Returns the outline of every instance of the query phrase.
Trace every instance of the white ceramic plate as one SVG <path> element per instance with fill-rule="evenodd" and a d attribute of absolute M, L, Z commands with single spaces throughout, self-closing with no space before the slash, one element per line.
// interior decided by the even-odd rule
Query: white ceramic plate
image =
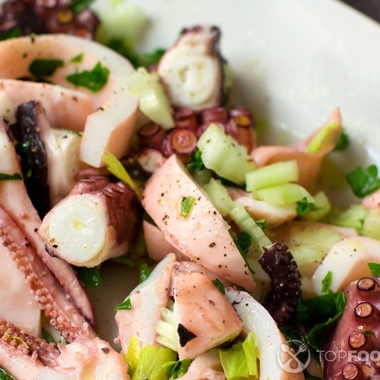
<path fill-rule="evenodd" d="M 138 48 L 147 52 L 159 47 L 170 47 L 184 26 L 207 23 L 219 26 L 222 31 L 221 52 L 231 65 L 235 75 L 235 82 L 232 95 L 233 103 L 250 107 L 261 120 L 265 120 L 268 127 L 261 141 L 284 142 L 284 130 L 290 130 L 294 136 L 305 136 L 324 121 L 333 108 L 340 106 L 345 127 L 353 143 L 348 151 L 335 158 L 337 166 L 347 171 L 358 165 L 371 162 L 380 163 L 380 26 L 369 19 L 336 0 L 194 0 L 127 0 L 129 4 L 138 4 L 143 8 L 150 20 L 149 27 Z M 98 317 L 100 335 L 111 341 L 116 335 L 114 320 L 114 307 L 128 295 L 131 284 L 137 279 L 123 267 L 103 268 L 104 289 L 90 291 Z M 99 10 L 105 4 L 98 4 Z"/>

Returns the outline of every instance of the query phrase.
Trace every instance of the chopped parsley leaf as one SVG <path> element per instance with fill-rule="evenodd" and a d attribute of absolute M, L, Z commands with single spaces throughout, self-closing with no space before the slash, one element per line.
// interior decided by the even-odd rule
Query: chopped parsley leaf
<path fill-rule="evenodd" d="M 322 291 L 323 293 L 328 292 L 331 286 L 332 281 L 332 277 L 333 273 L 330 271 L 328 271 L 326 275 L 322 280 L 321 282 L 322 284 Z"/>
<path fill-rule="evenodd" d="M 189 218 L 193 207 L 195 202 L 195 198 L 190 196 L 188 197 L 183 197 L 181 201 L 181 216 L 182 216 L 186 219 L 188 219 Z"/>
<path fill-rule="evenodd" d="M 84 53 L 81 53 L 71 59 L 70 62 L 73 63 L 80 63 L 82 61 Z"/>
<path fill-rule="evenodd" d="M 81 72 L 76 72 L 71 74 L 66 77 L 67 81 L 77 86 L 85 87 L 93 92 L 96 92 L 102 89 L 108 80 L 109 72 L 108 68 L 102 66 L 101 62 L 98 62 L 91 71 L 85 70 Z"/>
<path fill-rule="evenodd" d="M 189 169 L 195 171 L 200 171 L 205 169 L 201 156 L 202 155 L 201 151 L 197 148 L 196 149 L 192 156 L 190 156 L 189 161 L 190 162 L 186 165 L 187 169 Z"/>
<path fill-rule="evenodd" d="M 157 64 L 165 52 L 165 49 L 161 48 L 149 53 L 138 54 L 128 42 L 117 39 L 113 39 L 106 45 L 110 48 L 126 58 L 130 61 L 135 68 L 142 66 L 146 68 L 153 65 Z"/>
<path fill-rule="evenodd" d="M 372 263 L 368 263 L 368 266 L 371 272 L 372 276 L 379 277 L 380 277 L 380 265 L 379 263 L 375 263 L 371 262 Z"/>
<path fill-rule="evenodd" d="M 132 310 L 132 304 L 130 298 L 127 298 L 126 300 L 117 306 L 116 306 L 115 310 L 117 311 L 126 310 Z"/>
<path fill-rule="evenodd" d="M 297 202 L 296 211 L 299 216 L 302 216 L 309 212 L 313 211 L 317 211 L 321 209 L 322 208 L 316 207 L 314 203 L 310 203 L 306 197 L 305 196 L 302 200 Z"/>
<path fill-rule="evenodd" d="M 139 274 L 139 283 L 141 283 L 147 279 L 150 275 L 152 271 L 146 263 L 140 265 Z"/>
<path fill-rule="evenodd" d="M 101 287 L 102 285 L 102 280 L 100 274 L 99 268 L 97 267 L 90 268 L 82 267 L 77 267 L 76 269 L 80 280 L 86 287 L 91 288 Z"/>
<path fill-rule="evenodd" d="M 246 255 L 248 253 L 249 249 L 252 244 L 253 240 L 252 238 L 247 232 L 243 231 L 241 232 L 239 232 L 236 236 L 237 244 L 240 251 L 243 255 Z"/>
<path fill-rule="evenodd" d="M 184 375 L 187 371 L 192 361 L 191 359 L 183 359 L 185 360 L 171 361 L 170 361 L 166 363 L 162 366 L 165 370 L 165 371 L 169 373 L 169 380 L 174 380 Z"/>
<path fill-rule="evenodd" d="M 0 183 L 1 181 L 12 180 L 22 180 L 22 176 L 18 173 L 17 172 L 13 174 L 10 174 L 0 173 Z"/>
<path fill-rule="evenodd" d="M 16 378 L 11 375 L 6 371 L 2 368 L 0 368 L 0 380 L 16 380 Z"/>
<path fill-rule="evenodd" d="M 28 70 L 33 76 L 37 78 L 46 77 L 53 75 L 56 70 L 64 65 L 64 61 L 63 60 L 55 59 L 36 59 L 31 62 L 31 63 Z"/>
<path fill-rule="evenodd" d="M 218 279 L 214 279 L 216 280 L 212 280 L 212 281 L 216 288 L 218 288 L 219 291 L 223 294 L 225 294 L 225 289 L 223 283 Z"/>
<path fill-rule="evenodd" d="M 22 30 L 18 27 L 17 26 L 7 30 L 0 34 L 0 41 L 3 40 L 11 39 L 12 38 L 16 38 L 22 36 Z"/>
<path fill-rule="evenodd" d="M 350 142 L 348 134 L 343 131 L 342 132 L 337 142 L 333 151 L 336 152 L 340 152 L 346 150 Z"/>
<path fill-rule="evenodd" d="M 75 0 L 68 5 L 68 8 L 75 14 L 81 13 L 83 11 L 89 8 L 90 6 L 94 1 L 95 0 Z"/>
<path fill-rule="evenodd" d="M 351 172 L 345 175 L 345 177 L 353 192 L 358 198 L 362 198 L 372 193 L 380 188 L 380 179 L 377 178 L 378 173 L 378 169 L 374 164 L 364 169 L 362 167 L 358 167 Z"/>
<path fill-rule="evenodd" d="M 255 220 L 255 222 L 263 231 L 266 227 L 267 223 L 265 219 L 261 219 L 259 220 Z"/>

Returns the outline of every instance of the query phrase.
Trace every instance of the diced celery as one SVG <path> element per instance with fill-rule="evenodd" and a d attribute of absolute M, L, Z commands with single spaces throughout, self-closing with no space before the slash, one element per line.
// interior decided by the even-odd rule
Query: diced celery
<path fill-rule="evenodd" d="M 333 144 L 336 144 L 341 134 L 341 127 L 338 122 L 334 122 L 329 124 L 317 133 L 306 148 L 305 151 L 311 154 L 316 154 L 323 151 L 327 148 Z"/>
<path fill-rule="evenodd" d="M 115 39 L 125 40 L 131 43 L 135 43 L 141 36 L 148 22 L 148 18 L 143 9 L 139 5 L 133 4 L 128 4 L 124 1 L 113 1 L 112 5 L 110 4 L 103 12 L 99 12 L 101 22 L 96 33 L 96 40 L 103 44 L 107 44 L 110 40 Z"/>
<path fill-rule="evenodd" d="M 380 240 L 380 212 L 372 210 L 371 209 L 367 215 L 364 220 L 363 227 L 361 233 L 364 236 L 370 237 L 375 239 Z"/>
<path fill-rule="evenodd" d="M 173 351 L 165 347 L 162 347 L 150 345 L 146 345 L 142 350 L 138 364 L 136 369 L 132 377 L 132 380 L 168 380 L 169 376 L 168 372 L 163 368 L 163 365 L 168 362 L 177 360 L 177 354 Z"/>
<path fill-rule="evenodd" d="M 265 201 L 271 204 L 280 205 L 291 203 L 298 202 L 305 198 L 311 203 L 314 203 L 314 199 L 305 188 L 297 184 L 292 183 L 289 183 L 270 187 L 253 192 L 253 197 L 256 199 Z"/>
<path fill-rule="evenodd" d="M 215 207 L 220 213 L 222 216 L 226 216 L 230 211 L 233 207 L 234 203 L 228 193 L 227 189 L 222 185 L 220 181 L 215 179 L 211 178 L 209 182 L 202 187 L 207 192 L 208 197 Z"/>
<path fill-rule="evenodd" d="M 316 222 L 320 221 L 324 218 L 330 213 L 331 209 L 331 205 L 329 200 L 326 194 L 322 191 L 321 191 L 314 195 L 314 201 L 315 201 L 314 205 L 316 209 L 317 210 L 308 212 L 301 217 L 303 220 Z"/>
<path fill-rule="evenodd" d="M 128 77 L 128 88 L 132 95 L 139 100 L 139 107 L 141 111 L 152 120 L 164 128 L 168 129 L 174 126 L 174 121 L 172 116 L 173 112 L 170 102 L 165 93 L 163 85 L 161 84 L 157 73 L 150 73 L 144 68 L 140 67 Z"/>
<path fill-rule="evenodd" d="M 247 336 L 244 342 L 235 343 L 232 347 L 227 350 L 219 350 L 219 357 L 227 380 L 248 379 L 253 380 L 258 379 L 259 365 L 258 361 L 259 359 L 259 353 L 257 345 L 258 343 L 255 332 L 250 332 Z"/>
<path fill-rule="evenodd" d="M 210 124 L 198 141 L 197 146 L 201 153 L 201 157 L 205 167 L 213 171 L 221 177 L 240 185 L 243 185 L 245 181 L 245 174 L 250 171 L 254 170 L 256 167 L 253 161 L 247 153 L 245 147 L 239 144 L 230 136 L 225 134 L 223 130 L 216 124 Z"/>
<path fill-rule="evenodd" d="M 334 210 L 328 218 L 328 223 L 339 226 L 346 227 L 351 227 L 356 229 L 360 234 L 363 227 L 364 221 L 369 212 L 363 206 L 359 204 L 354 204 L 356 205 L 352 205 L 347 209 L 342 211 L 338 210 Z"/>
<path fill-rule="evenodd" d="M 161 319 L 157 323 L 156 327 L 156 331 L 158 334 L 156 341 L 163 346 L 171 349 L 176 352 L 178 351 L 178 343 L 176 327 L 175 325 L 173 312 L 172 308 L 174 303 L 170 302 L 167 308 L 163 308 L 161 312 Z"/>
<path fill-rule="evenodd" d="M 254 241 L 260 252 L 262 252 L 263 247 L 269 247 L 272 243 L 262 230 L 257 224 L 241 203 L 234 201 L 233 206 L 229 212 L 229 215 L 233 221 L 234 221 L 241 231 L 244 231 L 250 235 Z"/>
<path fill-rule="evenodd" d="M 137 367 L 141 353 L 142 349 L 139 343 L 138 339 L 135 335 L 131 335 L 127 353 L 124 355 L 128 365 L 128 371 L 131 377 Z"/>
<path fill-rule="evenodd" d="M 246 173 L 245 179 L 246 185 L 246 191 L 252 192 L 264 188 L 279 185 L 290 182 L 296 182 L 298 179 L 298 166 L 296 160 L 292 160 L 290 161 L 280 162 L 268 165 L 257 169 L 251 172 Z"/>

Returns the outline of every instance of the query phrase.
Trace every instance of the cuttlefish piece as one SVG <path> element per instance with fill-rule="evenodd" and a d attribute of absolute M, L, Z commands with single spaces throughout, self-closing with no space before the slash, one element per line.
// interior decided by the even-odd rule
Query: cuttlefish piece
<path fill-rule="evenodd" d="M 208 276 L 198 272 L 188 272 L 176 268 L 173 272 L 174 318 L 174 322 L 177 329 L 178 339 L 178 353 L 180 360 L 189 358 L 193 359 L 202 353 L 216 347 L 225 342 L 232 341 L 240 334 L 242 327 L 241 321 L 231 304 L 224 295 L 214 284 Z"/>
<path fill-rule="evenodd" d="M 312 283 L 317 294 L 323 294 L 323 286 L 322 281 L 329 272 L 333 273 L 330 288 L 334 293 L 342 290 L 352 282 L 366 276 L 371 276 L 371 271 L 367 263 L 376 262 L 380 262 L 380 243 L 377 239 L 361 236 L 353 236 L 334 244 L 314 273 L 312 277 Z"/>
<path fill-rule="evenodd" d="M 289 348 L 284 337 L 278 328 L 276 323 L 266 309 L 247 292 L 234 290 L 233 288 L 226 288 L 226 295 L 230 303 L 231 303 L 242 320 L 243 328 L 243 333 L 255 332 L 258 340 L 258 349 L 260 353 L 260 371 L 259 380 L 288 380 L 295 379 L 299 380 L 304 379 L 302 368 L 297 372 L 292 370 L 288 371 L 286 369 L 287 362 L 290 370 L 295 368 L 292 365 L 292 359 L 289 353 Z"/>
<path fill-rule="evenodd" d="M 10 98 L 14 104 L 19 105 L 26 102 L 33 101 L 41 102 L 49 122 L 54 127 L 61 127 L 80 132 L 83 131 L 87 118 L 93 111 L 92 99 L 89 95 L 77 90 L 66 88 L 62 86 L 45 83 L 8 79 L 0 79 L 0 90 L 4 90 Z"/>
<path fill-rule="evenodd" d="M 105 166 L 101 156 L 108 150 L 119 158 L 127 152 L 136 120 L 138 103 L 129 92 L 126 85 L 126 77 L 135 70 L 129 61 L 110 49 L 95 42 L 71 35 L 57 34 L 15 38 L 0 42 L 0 54 L 3 58 L 0 63 L 0 78 L 12 79 L 31 76 L 29 68 L 33 60 L 53 59 L 62 61 L 62 66 L 56 69 L 53 74 L 47 77 L 51 83 L 57 84 L 72 89 L 78 89 L 67 80 L 67 76 L 85 70 L 90 71 L 99 63 L 110 72 L 106 84 L 99 90 L 95 92 L 83 87 L 79 88 L 91 98 L 94 110 L 86 119 L 80 153 L 80 159 L 91 166 L 98 167 Z M 81 57 L 81 59 L 71 60 L 76 57 Z"/>
<path fill-rule="evenodd" d="M 23 180 L 8 180 L 0 182 L 0 205 L 15 223 L 17 227 L 23 234 L 35 252 L 55 275 L 62 286 L 68 293 L 81 312 L 91 324 L 95 324 L 95 318 L 88 297 L 79 282 L 74 271 L 69 264 L 58 258 L 53 258 L 46 252 L 44 243 L 37 233 L 41 221 L 27 194 Z M 9 139 L 5 131 L 6 127 L 4 123 L 4 118 L 0 117 L 0 172 L 6 174 L 12 175 L 17 172 L 21 177 L 21 171 L 19 159 L 12 143 Z M 9 117 L 9 98 L 2 92 L 0 92 L 0 116 L 6 115 Z M 3 102 L 4 96 L 8 101 Z"/>
<path fill-rule="evenodd" d="M 250 154 L 256 164 L 260 167 L 274 163 L 293 160 L 297 161 L 299 173 L 298 183 L 302 186 L 307 187 L 313 184 L 320 171 L 323 158 L 333 150 L 340 135 L 342 130 L 342 122 L 339 108 L 333 110 L 325 124 L 314 132 L 304 140 L 292 146 L 262 146 L 254 149 Z M 326 134 L 324 142 L 316 152 L 312 152 L 308 151 L 312 142 L 316 136 L 324 130 L 326 130 L 330 127 L 333 127 L 330 132 Z"/>
<path fill-rule="evenodd" d="M 239 285 L 250 291 L 254 291 L 255 285 L 253 278 L 247 266 L 229 232 L 230 227 L 196 183 L 192 179 L 182 163 L 177 156 L 172 155 L 150 178 L 145 185 L 142 202 L 144 208 L 164 234 L 169 243 L 175 247 L 192 260 L 203 266 L 220 277 Z M 193 205 L 187 217 L 182 215 L 181 205 L 185 198 L 194 201 Z"/>
<path fill-rule="evenodd" d="M 118 328 L 118 336 L 117 341 L 120 341 L 123 353 L 127 354 L 131 335 L 135 336 L 138 340 L 141 348 L 148 344 L 154 345 L 158 345 L 156 327 L 157 323 L 161 318 L 161 312 L 167 305 L 169 300 L 172 270 L 176 264 L 176 258 L 174 254 L 169 254 L 156 266 L 148 278 L 136 287 L 126 299 L 130 299 L 132 307 L 131 310 L 118 310 L 115 317 Z"/>

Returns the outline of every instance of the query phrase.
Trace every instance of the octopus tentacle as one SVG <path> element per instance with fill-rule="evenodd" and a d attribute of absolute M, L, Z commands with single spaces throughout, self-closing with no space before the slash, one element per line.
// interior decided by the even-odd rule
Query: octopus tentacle
<path fill-rule="evenodd" d="M 376 379 L 380 377 L 379 357 L 380 345 L 380 332 L 378 328 L 378 324 L 380 312 L 380 277 L 365 277 L 353 282 L 344 289 L 344 293 L 346 298 L 346 307 L 333 333 L 325 341 L 322 347 L 321 354 L 321 360 L 323 368 L 324 378 L 329 379 L 343 380 L 352 379 Z"/>
<path fill-rule="evenodd" d="M 66 340 L 72 341 L 80 335 L 92 338 L 96 336 L 91 326 L 79 312 L 73 304 L 68 304 L 68 296 L 57 280 L 48 269 L 41 259 L 35 253 L 27 238 L 18 227 L 6 211 L 0 207 L 0 239 L 3 245 L 7 246 L 12 256 L 18 267 L 25 275 L 26 280 L 36 297 L 36 301 L 40 304 L 42 309 L 52 325 L 59 331 Z"/>
<path fill-rule="evenodd" d="M 60 355 L 55 343 L 47 343 L 44 339 L 38 338 L 26 333 L 10 322 L 5 321 L 4 319 L 0 319 L 0 339 L 2 343 L 6 343 L 25 355 L 29 355 L 34 360 L 39 360 L 46 365 L 52 366 L 56 365 L 56 359 Z"/>
<path fill-rule="evenodd" d="M 288 251 L 288 247 L 283 243 L 276 243 L 263 251 L 258 261 L 262 267 L 268 274 L 271 280 L 271 284 L 270 291 L 267 297 L 266 306 L 275 321 L 280 325 L 285 324 L 291 317 L 296 308 L 301 295 L 301 277 L 296 264 L 291 253 Z"/>
<path fill-rule="evenodd" d="M 95 325 L 95 317 L 89 300 L 87 295 L 79 282 L 73 269 L 69 264 L 58 258 L 54 258 L 49 255 L 45 249 L 45 244 L 36 232 L 41 224 L 41 221 L 29 198 L 23 181 L 19 180 L 13 181 L 4 181 L 0 183 L 0 207 L 2 207 L 22 232 L 33 248 L 33 252 L 40 257 L 40 258 L 58 280 L 62 286 L 69 295 L 71 301 L 67 300 L 69 310 L 72 306 L 69 302 L 73 302 L 86 319 L 93 325 Z M 4 121 L 0 118 L 0 155 L 8 158 L 5 160 L 0 160 L 0 172 L 12 174 L 17 173 L 21 174 L 21 170 L 19 160 L 14 147 L 6 133 Z"/>

